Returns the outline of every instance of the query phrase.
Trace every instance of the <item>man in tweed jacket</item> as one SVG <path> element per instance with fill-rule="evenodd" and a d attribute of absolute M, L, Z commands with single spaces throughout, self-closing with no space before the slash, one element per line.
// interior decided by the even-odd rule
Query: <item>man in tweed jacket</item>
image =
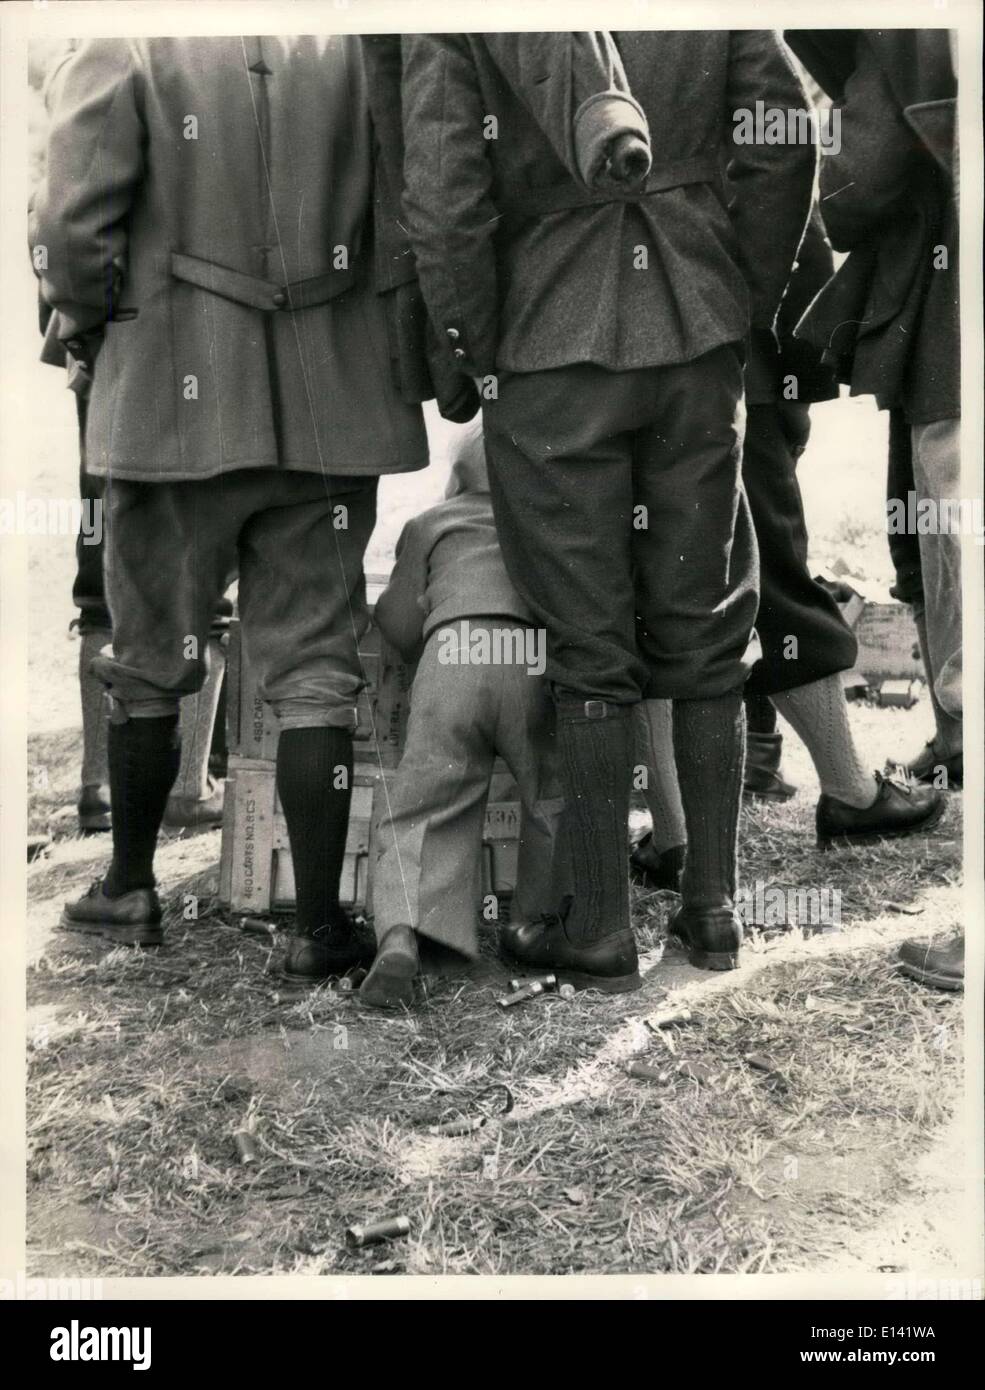
<path fill-rule="evenodd" d="M 113 699 L 109 754 L 114 858 L 105 877 L 65 913 L 64 925 L 124 943 L 153 944 L 162 938 L 152 864 L 156 837 L 178 764 L 176 729 L 179 697 L 202 688 L 212 614 L 231 572 L 237 572 L 245 645 L 280 721 L 277 779 L 293 852 L 298 902 L 297 930 L 288 950 L 288 973 L 306 979 L 345 969 L 361 952 L 338 901 L 352 782 L 352 735 L 362 674 L 356 643 L 368 624 L 362 557 L 375 523 L 378 475 L 422 468 L 429 461 L 417 380 L 406 393 L 390 372 L 396 353 L 383 297 L 409 279 L 373 258 L 393 237 L 373 241 L 374 135 L 362 49 L 358 37 L 96 40 L 82 44 L 61 73 L 50 135 L 46 178 L 37 200 L 34 254 L 46 300 L 58 313 L 66 350 L 93 375 L 86 439 L 87 468 L 106 481 L 106 589 L 113 622 L 113 653 L 94 662 Z"/>
<path fill-rule="evenodd" d="M 733 143 L 734 113 L 756 106 L 802 111 L 807 99 L 776 38 L 769 32 L 624 32 L 611 35 L 615 58 L 612 93 L 631 92 L 647 121 L 653 163 L 640 188 L 628 194 L 593 188 L 558 140 L 557 107 L 546 113 L 541 89 L 552 73 L 550 35 L 519 76 L 485 36 L 419 35 L 404 40 L 405 206 L 425 299 L 456 360 L 481 382 L 491 485 L 503 553 L 513 582 L 547 635 L 566 803 L 564 828 L 573 884 L 556 917 L 507 929 L 506 951 L 526 964 L 564 968 L 574 978 L 611 991 L 640 983 L 629 915 L 625 846 L 630 778 L 630 713 L 640 698 L 673 698 L 676 747 L 689 836 L 682 909 L 674 925 L 698 966 L 734 966 L 742 931 L 734 911 L 736 830 L 742 772 L 742 684 L 757 650 L 752 632 L 758 598 L 755 547 L 740 477 L 743 340 L 750 339 L 753 365 L 776 351 L 773 323 L 808 216 L 815 160 L 811 145 Z M 722 162 L 728 162 L 734 200 L 730 215 L 720 186 Z M 570 100 L 574 139 L 592 107 Z"/>

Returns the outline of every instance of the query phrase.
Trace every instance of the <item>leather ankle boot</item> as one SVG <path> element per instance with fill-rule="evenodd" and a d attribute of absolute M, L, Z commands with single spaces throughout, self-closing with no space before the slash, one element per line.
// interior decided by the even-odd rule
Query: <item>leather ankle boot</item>
<path fill-rule="evenodd" d="M 766 733 L 748 731 L 746 738 L 746 757 L 743 787 L 743 795 L 749 798 L 786 801 L 796 793 L 796 787 L 785 781 L 781 767 L 782 745 L 782 734 L 778 732 Z"/>

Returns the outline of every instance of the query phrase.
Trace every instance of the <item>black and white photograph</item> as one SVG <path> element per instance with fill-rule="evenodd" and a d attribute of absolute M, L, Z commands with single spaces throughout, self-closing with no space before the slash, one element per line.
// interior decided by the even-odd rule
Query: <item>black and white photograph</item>
<path fill-rule="evenodd" d="M 53 1300 L 42 1358 L 151 1365 L 150 1339 L 99 1340 L 102 1298 L 816 1300 L 788 1361 L 934 1362 L 926 1303 L 983 1301 L 981 1010 L 983 955 L 982 10 L 975 2 L 771 5 L 299 3 L 38 3 L 3 5 L 2 705 L 4 918 L 4 1298 Z M 820 1328 L 832 1299 L 906 1303 L 882 1328 Z M 627 26 L 560 31 L 565 19 Z"/>

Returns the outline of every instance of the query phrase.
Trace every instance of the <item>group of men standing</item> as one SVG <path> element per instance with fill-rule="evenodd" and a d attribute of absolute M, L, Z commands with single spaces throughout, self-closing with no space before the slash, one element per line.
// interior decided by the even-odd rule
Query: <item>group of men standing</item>
<path fill-rule="evenodd" d="M 737 833 L 745 751 L 744 685 L 759 656 L 757 529 L 742 482 L 743 403 L 768 404 L 787 472 L 775 484 L 781 500 L 807 433 L 796 408 L 830 341 L 810 355 L 777 335 L 778 318 L 811 217 L 817 148 L 811 143 L 737 144 L 730 139 L 735 111 L 809 107 L 780 37 L 762 30 L 595 33 L 106 40 L 83 43 L 53 75 L 47 173 L 34 213 L 34 257 L 60 342 L 91 374 L 86 467 L 106 482 L 106 595 L 113 622 L 113 654 L 96 659 L 112 703 L 108 756 L 114 857 L 104 877 L 65 912 L 64 925 L 135 945 L 162 939 L 152 855 L 178 764 L 178 699 L 205 681 L 209 629 L 230 575 L 237 574 L 244 644 L 280 722 L 276 777 L 295 865 L 298 915 L 286 962 L 291 974 L 316 979 L 362 961 L 370 949 L 339 903 L 366 604 L 361 561 L 375 522 L 377 478 L 428 464 L 421 403 L 432 397 L 449 420 L 481 413 L 496 526 L 509 577 L 546 638 L 564 808 L 560 834 L 569 888 L 556 911 L 503 933 L 512 958 L 612 990 L 639 983 L 626 864 L 634 707 L 644 700 L 672 701 L 672 744 L 686 833 L 680 908 L 671 923 L 696 965 L 723 970 L 736 964 L 743 930 L 735 909 Z M 913 409 L 919 466 L 931 468 L 958 413 L 956 368 L 948 401 L 927 401 L 926 374 L 947 372 L 940 334 L 956 359 L 956 226 L 952 217 L 953 264 L 929 328 L 917 312 L 906 357 L 880 377 L 881 404 Z M 954 79 L 945 31 L 910 31 L 890 53 L 860 30 L 838 49 L 838 81 L 886 89 L 900 127 L 908 104 L 954 102 Z M 940 791 L 836 770 L 817 814 L 821 839 L 906 833 L 930 826 L 944 809 Z M 886 149 L 871 159 L 878 228 L 910 207 L 917 186 L 938 211 L 922 228 L 911 269 L 927 302 L 929 257 L 952 199 L 948 171 L 913 137 L 888 180 Z M 822 751 L 848 737 L 829 679 L 853 659 L 843 642 L 837 657 L 784 683 L 809 695 L 789 705 Z M 886 365 L 887 285 L 870 267 L 848 360 Z M 923 85 L 898 95 L 892 66 L 914 62 Z M 871 203 L 862 185 L 849 195 L 857 223 Z M 826 49 L 814 75 L 824 86 L 832 57 Z"/>

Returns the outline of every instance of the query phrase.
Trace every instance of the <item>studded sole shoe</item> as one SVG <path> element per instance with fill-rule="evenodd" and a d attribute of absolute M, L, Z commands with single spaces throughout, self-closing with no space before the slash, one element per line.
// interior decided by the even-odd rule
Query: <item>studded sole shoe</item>
<path fill-rule="evenodd" d="M 396 925 L 387 931 L 380 944 L 372 967 L 359 989 L 360 1002 L 371 1007 L 394 1007 L 412 1003 L 414 995 L 414 982 L 420 971 L 420 962 L 415 933 L 408 925 Z"/>

